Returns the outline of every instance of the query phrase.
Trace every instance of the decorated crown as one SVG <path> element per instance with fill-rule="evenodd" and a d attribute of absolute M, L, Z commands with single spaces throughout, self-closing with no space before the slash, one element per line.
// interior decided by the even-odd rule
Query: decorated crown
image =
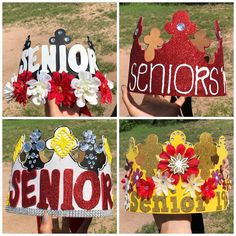
<path fill-rule="evenodd" d="M 96 135 L 90 130 L 83 132 L 83 141 L 78 141 L 68 127 L 61 127 L 56 129 L 53 137 L 45 141 L 41 137 L 41 131 L 35 130 L 31 133 L 29 141 L 23 135 L 19 140 L 14 151 L 12 168 L 9 185 L 9 192 L 6 205 L 6 210 L 13 213 L 33 215 L 43 215 L 45 211 L 54 216 L 75 217 L 95 217 L 108 216 L 112 214 L 112 208 L 113 204 L 112 195 L 111 166 L 112 158 L 107 140 L 104 136 L 101 143 L 96 143 Z M 44 151 L 52 149 L 53 153 L 50 159 L 45 158 Z"/>
<path fill-rule="evenodd" d="M 163 145 L 158 142 L 158 137 L 154 134 L 150 134 L 144 142 L 136 145 L 134 138 L 131 138 L 126 162 L 126 169 L 127 173 L 122 181 L 125 194 L 125 207 L 127 211 L 136 212 L 141 212 L 153 214 L 176 214 L 199 213 L 218 211 L 226 210 L 228 203 L 228 191 L 231 185 L 229 178 L 229 163 L 227 157 L 228 153 L 225 147 L 225 137 L 221 136 L 218 143 L 214 142 L 211 134 L 205 132 L 200 135 L 200 140 L 194 145 L 186 140 L 185 134 L 181 131 L 177 130 L 171 134 L 170 141 L 164 143 Z"/>
<path fill-rule="evenodd" d="M 168 22 L 165 26 L 165 31 L 172 36 L 166 43 L 161 37 L 161 31 L 157 28 L 152 28 L 149 35 L 144 37 L 144 42 L 147 46 L 143 50 L 139 39 L 142 33 L 143 27 L 143 18 L 140 17 L 137 27 L 133 35 L 133 43 L 130 56 L 129 74 L 128 83 L 128 90 L 132 92 L 161 95 L 182 96 L 221 96 L 226 95 L 226 78 L 224 70 L 224 62 L 223 55 L 222 38 L 218 21 L 215 21 L 215 26 L 216 36 L 218 43 L 218 48 L 214 54 L 214 58 L 210 58 L 206 50 L 212 43 L 206 36 L 206 31 L 198 29 L 197 25 L 190 21 L 189 14 L 185 11 L 178 11 L 173 14 L 172 22 Z"/>
<path fill-rule="evenodd" d="M 55 99 L 55 103 L 60 106 L 71 107 L 76 105 L 80 108 L 80 112 L 85 114 L 91 116 L 90 112 L 86 104 L 97 105 L 99 100 L 103 103 L 112 103 L 112 94 L 113 82 L 107 79 L 99 70 L 96 61 L 95 49 L 93 44 L 88 36 L 88 47 L 87 49 L 80 44 L 75 44 L 69 49 L 65 46 L 71 42 L 71 37 L 67 35 L 64 29 L 59 29 L 55 31 L 55 35 L 49 39 L 50 46 L 46 45 L 37 46 L 33 48 L 31 46 L 30 36 L 28 36 L 24 46 L 20 62 L 18 76 L 14 75 L 4 88 L 5 97 L 8 102 L 14 100 L 21 104 L 27 105 L 26 104 L 29 99 L 36 105 L 46 104 L 46 99 L 51 100 Z M 38 63 L 36 54 L 41 52 L 41 64 Z"/>

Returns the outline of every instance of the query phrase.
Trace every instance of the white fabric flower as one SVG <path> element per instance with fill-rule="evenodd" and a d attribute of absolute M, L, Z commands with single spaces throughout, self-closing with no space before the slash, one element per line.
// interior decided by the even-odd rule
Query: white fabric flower
<path fill-rule="evenodd" d="M 124 203 L 126 211 L 127 210 L 129 210 L 130 206 L 130 202 L 129 195 L 127 192 L 125 195 L 125 199 Z"/>
<path fill-rule="evenodd" d="M 75 90 L 74 93 L 77 98 L 77 99 L 76 103 L 78 107 L 84 107 L 86 103 L 86 101 L 90 103 L 92 105 L 97 105 L 98 101 L 98 96 L 97 94 L 99 90 L 99 85 L 100 87 L 101 83 L 99 79 L 95 77 L 92 77 L 92 73 L 86 71 L 82 71 L 78 73 L 78 77 L 80 78 L 74 78 L 71 82 L 71 87 Z"/>
<path fill-rule="evenodd" d="M 184 182 L 182 183 L 182 187 L 185 188 L 185 193 L 190 193 L 191 198 L 195 198 L 196 196 L 195 191 L 200 192 L 201 192 L 200 186 L 202 185 L 204 181 L 202 180 L 200 176 L 196 177 L 194 176 L 196 175 L 190 175 L 192 176 L 188 177 L 188 182 Z"/>
<path fill-rule="evenodd" d="M 49 93 L 51 89 L 51 86 L 49 82 L 51 80 L 51 76 L 46 73 L 38 73 L 37 76 L 37 80 L 33 79 L 28 81 L 27 83 L 29 86 L 27 89 L 27 95 L 30 96 L 31 96 L 32 102 L 36 105 L 46 104 L 46 99 L 48 95 L 48 91 Z"/>
<path fill-rule="evenodd" d="M 114 87 L 114 82 L 110 80 L 109 81 L 106 77 L 107 77 L 106 73 L 104 76 L 105 77 L 107 81 L 107 84 L 110 90 L 112 90 Z"/>
<path fill-rule="evenodd" d="M 163 176 L 160 170 L 158 170 L 157 175 L 157 176 L 152 177 L 154 182 L 155 182 L 156 189 L 156 193 L 159 197 L 163 192 L 165 196 L 168 196 L 168 189 L 175 190 L 175 186 L 171 184 L 175 181 L 174 180 L 173 178 L 169 178 L 167 173 L 163 173 L 165 174 Z"/>
<path fill-rule="evenodd" d="M 4 94 L 6 99 L 8 103 L 15 97 L 14 93 L 14 89 L 15 89 L 13 85 L 13 83 L 17 81 L 17 77 L 18 76 L 14 75 L 11 77 L 11 81 L 7 82 L 5 86 L 4 87 Z"/>

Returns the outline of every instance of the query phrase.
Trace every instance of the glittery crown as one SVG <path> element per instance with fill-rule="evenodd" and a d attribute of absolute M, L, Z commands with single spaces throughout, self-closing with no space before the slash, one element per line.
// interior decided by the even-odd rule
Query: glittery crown
<path fill-rule="evenodd" d="M 99 70 L 96 61 L 95 49 L 93 44 L 88 36 L 88 48 L 86 48 L 81 44 L 75 44 L 68 48 L 65 46 L 71 43 L 71 37 L 67 35 L 65 29 L 58 29 L 49 40 L 49 45 L 43 45 L 32 48 L 31 43 L 30 36 L 28 36 L 23 49 L 19 67 L 18 76 L 14 75 L 4 88 L 5 97 L 8 102 L 13 100 L 21 104 L 26 105 L 29 100 L 35 105 L 44 105 L 47 99 L 51 100 L 55 99 L 55 103 L 60 106 L 69 107 L 76 106 L 80 108 L 80 112 L 91 117 L 91 114 L 86 104 L 97 105 L 99 102 L 104 103 L 112 103 L 112 95 L 111 90 L 113 87 L 113 82 L 107 79 Z M 37 61 L 37 55 L 40 54 L 41 62 Z"/>
<path fill-rule="evenodd" d="M 149 35 L 144 36 L 144 42 L 147 47 L 143 49 L 140 43 L 140 39 L 143 29 L 143 18 L 140 17 L 137 27 L 133 35 L 133 43 L 130 55 L 130 59 L 128 85 L 128 90 L 131 92 L 160 95 L 183 96 L 221 96 L 226 95 L 226 79 L 224 69 L 222 38 L 218 21 L 215 21 L 215 28 L 218 45 L 217 49 L 214 54 L 214 58 L 210 58 L 206 50 L 211 45 L 211 41 L 208 39 L 204 30 L 199 30 L 196 24 L 190 21 L 189 14 L 185 11 L 177 11 L 174 14 L 171 22 L 166 23 L 165 27 L 165 31 L 172 36 L 166 43 L 161 37 L 161 32 L 159 28 L 152 28 Z"/>
<path fill-rule="evenodd" d="M 226 210 L 228 203 L 228 191 L 231 187 L 231 183 L 229 179 L 229 163 L 227 157 L 228 153 L 225 147 L 225 137 L 221 136 L 218 143 L 214 142 L 211 134 L 205 132 L 201 134 L 198 142 L 194 145 L 186 140 L 185 134 L 181 131 L 177 130 L 171 134 L 169 141 L 163 144 L 159 143 L 158 137 L 154 134 L 149 134 L 144 143 L 136 144 L 134 138 L 130 139 L 129 149 L 126 156 L 126 173 L 125 177 L 122 181 L 125 194 L 125 207 L 127 211 L 136 212 L 141 212 L 153 214 L 179 214 L 209 212 Z"/>
<path fill-rule="evenodd" d="M 109 146 L 106 138 L 102 137 L 102 143 L 97 143 L 95 134 L 90 130 L 83 132 L 83 140 L 78 141 L 68 127 L 61 127 L 56 129 L 53 137 L 47 140 L 43 140 L 41 136 L 41 131 L 35 130 L 31 133 L 29 141 L 22 135 L 17 144 L 13 156 L 13 162 L 9 185 L 9 192 L 6 204 L 6 210 L 9 212 L 32 215 L 43 215 L 46 210 L 50 215 L 69 217 L 92 217 L 107 216 L 112 214 L 112 208 L 113 204 L 112 195 L 111 166 L 112 158 Z M 54 152 L 50 158 L 46 158 L 44 152 Z"/>

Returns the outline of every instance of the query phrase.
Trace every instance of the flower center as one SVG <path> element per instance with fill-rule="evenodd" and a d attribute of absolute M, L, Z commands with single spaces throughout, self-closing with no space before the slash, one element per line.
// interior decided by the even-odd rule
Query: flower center
<path fill-rule="evenodd" d="M 182 156 L 180 155 L 182 154 L 177 154 L 177 156 L 171 156 L 171 158 L 170 158 L 168 167 L 170 167 L 170 170 L 176 174 L 184 174 L 188 167 L 189 167 L 188 162 L 188 158 L 186 158 Z"/>
<path fill-rule="evenodd" d="M 59 93 L 62 93 L 63 91 L 62 87 L 60 86 L 57 87 Z"/>

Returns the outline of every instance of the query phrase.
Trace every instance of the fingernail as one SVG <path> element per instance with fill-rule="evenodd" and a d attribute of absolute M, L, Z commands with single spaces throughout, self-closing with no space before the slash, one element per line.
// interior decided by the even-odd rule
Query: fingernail
<path fill-rule="evenodd" d="M 48 222 L 49 216 L 47 212 L 48 211 L 45 211 L 43 216 L 42 219 L 42 223 L 47 223 Z"/>

